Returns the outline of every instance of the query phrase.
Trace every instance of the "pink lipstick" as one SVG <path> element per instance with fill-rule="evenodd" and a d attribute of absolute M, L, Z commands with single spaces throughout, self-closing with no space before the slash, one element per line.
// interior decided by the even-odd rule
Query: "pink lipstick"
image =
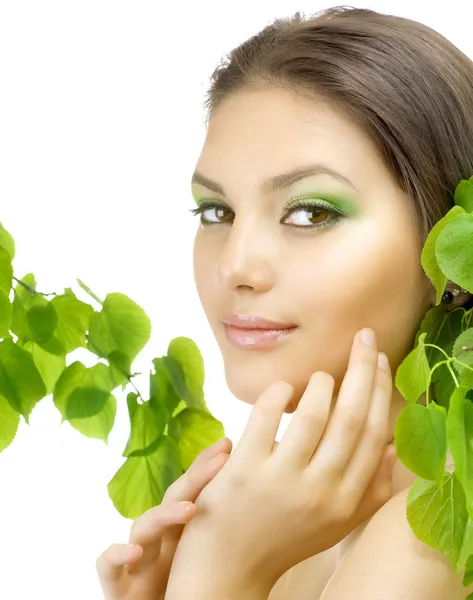
<path fill-rule="evenodd" d="M 238 348 L 251 349 L 256 349 L 273 346 L 279 343 L 288 337 L 298 326 L 294 324 L 275 321 L 252 315 L 239 315 L 234 313 L 226 316 L 224 320 L 226 337 L 231 344 Z"/>

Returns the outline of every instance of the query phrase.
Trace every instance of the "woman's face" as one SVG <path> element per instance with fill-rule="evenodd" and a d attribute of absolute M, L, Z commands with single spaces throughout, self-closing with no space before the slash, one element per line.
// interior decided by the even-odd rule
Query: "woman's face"
<path fill-rule="evenodd" d="M 293 413 L 313 372 L 322 370 L 334 376 L 336 394 L 346 371 L 354 334 L 365 326 L 375 329 L 379 350 L 387 353 L 393 373 L 410 349 L 422 316 L 433 303 L 432 288 L 419 263 L 422 244 L 409 202 L 380 158 L 373 143 L 358 125 L 332 108 L 275 88 L 234 94 L 222 103 L 209 121 L 206 139 L 195 171 L 209 181 L 197 180 L 192 188 L 197 204 L 206 199 L 217 203 L 219 208 L 208 208 L 201 216 L 212 224 L 199 225 L 194 248 L 194 270 L 198 294 L 223 356 L 227 383 L 233 395 L 250 404 L 274 381 L 283 379 L 294 387 L 294 396 L 286 412 Z M 273 346 L 236 345 L 228 339 L 223 319 L 230 313 L 253 315 L 298 326 Z M 271 186 L 264 183 L 273 178 L 308 166 L 315 166 L 314 174 Z M 308 208 L 293 207 L 296 197 L 313 205 Z"/>

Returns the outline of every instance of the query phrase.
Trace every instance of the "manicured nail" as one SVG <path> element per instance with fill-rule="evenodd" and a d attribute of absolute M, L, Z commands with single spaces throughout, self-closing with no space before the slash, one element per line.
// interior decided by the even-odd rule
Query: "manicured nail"
<path fill-rule="evenodd" d="M 366 329 L 361 330 L 360 336 L 363 343 L 368 346 L 373 346 L 375 342 L 375 334 L 373 330 L 369 328 L 364 328 Z"/>
<path fill-rule="evenodd" d="M 379 367 L 387 372 L 390 372 L 390 368 L 388 359 L 385 353 L 379 351 L 378 356 L 378 365 Z"/>

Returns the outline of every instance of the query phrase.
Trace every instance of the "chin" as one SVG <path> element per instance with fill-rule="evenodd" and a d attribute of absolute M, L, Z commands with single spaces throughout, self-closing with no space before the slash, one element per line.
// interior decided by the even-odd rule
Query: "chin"
<path fill-rule="evenodd" d="M 296 409 L 307 383 L 301 384 L 273 374 L 264 376 L 260 371 L 253 373 L 250 369 L 246 369 L 244 373 L 236 372 L 236 370 L 225 368 L 226 383 L 231 393 L 238 399 L 247 404 L 254 405 L 262 393 L 273 383 L 283 379 L 293 386 L 294 392 L 284 411 L 286 414 L 292 414 Z"/>

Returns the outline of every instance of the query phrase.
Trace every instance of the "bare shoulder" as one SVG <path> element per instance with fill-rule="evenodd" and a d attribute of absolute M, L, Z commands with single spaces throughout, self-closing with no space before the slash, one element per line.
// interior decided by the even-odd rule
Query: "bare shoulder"
<path fill-rule="evenodd" d="M 406 503 L 409 487 L 394 495 L 370 520 L 330 580 L 321 596 L 321 600 L 339 600 L 347 597 L 348 591 L 352 600 L 375 600 L 381 597 L 385 600 L 448 600 L 463 600 L 473 588 L 462 588 L 462 574 L 456 574 L 449 560 L 442 554 L 419 541 L 412 531 L 406 517 Z"/>
<path fill-rule="evenodd" d="M 335 571 L 337 566 L 338 546 L 335 547 L 307 559 L 296 565 L 287 571 L 278 581 L 273 588 L 269 596 L 268 600 L 306 600 L 309 598 L 316 600 L 320 598 L 329 580 Z"/>

